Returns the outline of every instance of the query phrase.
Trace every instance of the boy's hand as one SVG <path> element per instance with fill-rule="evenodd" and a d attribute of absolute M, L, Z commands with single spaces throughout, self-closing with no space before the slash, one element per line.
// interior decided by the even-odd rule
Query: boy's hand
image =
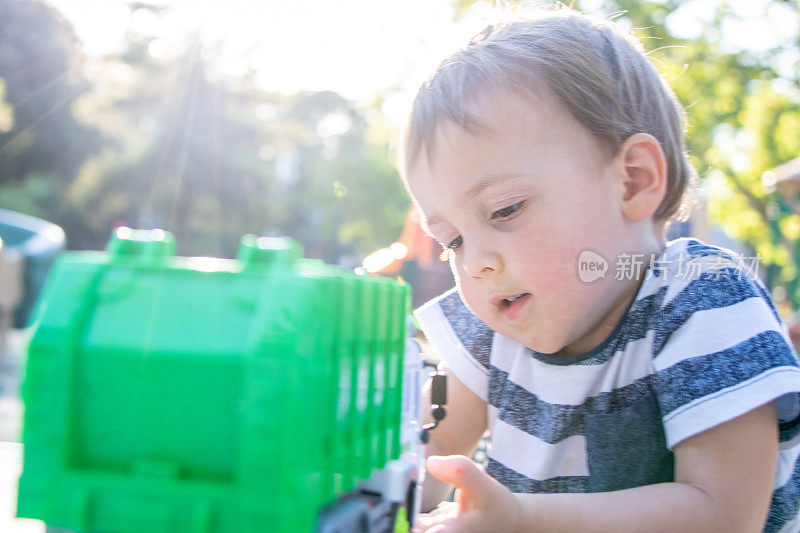
<path fill-rule="evenodd" d="M 509 490 L 487 474 L 465 456 L 432 456 L 427 459 L 427 472 L 440 480 L 456 486 L 455 502 L 442 504 L 431 513 L 419 517 L 418 525 L 414 529 L 415 533 L 427 532 L 432 533 L 482 533 L 487 531 L 512 532 L 516 530 L 521 513 L 519 502 Z"/>

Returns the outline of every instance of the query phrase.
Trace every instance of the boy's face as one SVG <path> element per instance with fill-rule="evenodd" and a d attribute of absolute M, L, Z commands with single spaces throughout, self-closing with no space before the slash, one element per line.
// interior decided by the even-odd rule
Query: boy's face
<path fill-rule="evenodd" d="M 430 160 L 424 152 L 407 170 L 408 186 L 433 236 L 450 250 L 451 265 L 460 293 L 469 307 L 492 329 L 539 352 L 571 354 L 590 350 L 608 336 L 632 297 L 631 283 L 616 282 L 614 266 L 619 252 L 630 252 L 630 223 L 621 212 L 622 186 L 611 155 L 547 92 L 536 101 L 520 98 L 504 98 L 476 104 L 473 109 L 488 130 L 472 134 L 448 122 L 440 128 Z M 609 262 L 605 276 L 591 282 L 580 281 L 577 261 L 584 251 L 594 252 Z"/>

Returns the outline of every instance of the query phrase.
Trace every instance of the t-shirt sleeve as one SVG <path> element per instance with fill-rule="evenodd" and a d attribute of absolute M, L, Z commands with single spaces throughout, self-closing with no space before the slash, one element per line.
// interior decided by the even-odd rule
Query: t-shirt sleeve
<path fill-rule="evenodd" d="M 455 289 L 451 290 L 421 306 L 414 313 L 424 334 L 436 352 L 445 362 L 454 375 L 467 387 L 484 401 L 488 401 L 488 382 L 490 358 L 494 332 L 468 309 Z"/>
<path fill-rule="evenodd" d="M 737 417 L 770 401 L 777 400 L 781 442 L 793 440 L 800 430 L 800 370 L 797 356 L 782 322 L 768 293 L 760 281 L 738 275 L 736 271 L 708 272 L 690 282 L 663 306 L 655 330 L 653 351 L 654 385 L 660 406 L 668 445 L 671 449 L 682 440 Z"/>

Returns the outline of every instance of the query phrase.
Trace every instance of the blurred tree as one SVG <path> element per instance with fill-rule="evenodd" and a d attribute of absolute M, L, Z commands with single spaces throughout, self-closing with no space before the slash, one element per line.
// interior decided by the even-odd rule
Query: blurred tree
<path fill-rule="evenodd" d="M 570 2 L 577 9 L 591 9 L 592 13 L 608 16 L 615 15 L 618 22 L 632 29 L 651 52 L 651 56 L 687 109 L 689 118 L 688 145 L 690 156 L 699 173 L 702 200 L 708 204 L 711 220 L 722 225 L 729 235 L 739 240 L 761 256 L 762 266 L 767 265 L 766 278 L 771 287 L 788 286 L 793 288 L 787 296 L 796 310 L 800 303 L 800 296 L 796 291 L 800 258 L 800 221 L 796 212 L 786 208 L 772 188 L 762 185 L 762 174 L 800 155 L 800 36 L 796 30 L 800 17 L 800 3 L 796 0 L 764 0 L 756 7 L 724 0 L 594 0 Z M 787 35 L 755 50 L 744 46 L 747 31 L 779 35 L 778 22 L 795 29 Z M 463 16 L 479 0 L 455 0 L 456 17 Z M 504 0 L 490 3 L 517 9 L 525 7 L 526 1 Z"/>
<path fill-rule="evenodd" d="M 370 142 L 363 112 L 337 94 L 329 92 L 282 95 L 268 93 L 256 86 L 251 72 L 234 78 L 220 74 L 216 50 L 189 36 L 178 47 L 140 29 L 135 21 L 162 16 L 165 6 L 146 2 L 130 2 L 131 19 L 124 46 L 118 53 L 94 60 L 87 70 L 94 84 L 89 91 L 77 42 L 69 27 L 40 2 L 23 0 L 0 3 L 7 16 L 0 23 L 30 17 L 20 39 L 16 39 L 17 25 L 0 43 L 0 52 L 13 43 L 18 65 L 35 64 L 28 58 L 47 42 L 52 49 L 47 52 L 59 66 L 50 85 L 38 79 L 28 82 L 41 93 L 63 98 L 63 102 L 43 102 L 45 113 L 29 107 L 35 100 L 16 77 L 0 86 L 0 133 L 8 130 L 8 142 L 0 154 L 34 163 L 11 173 L 17 181 L 0 184 L 0 205 L 44 216 L 66 228 L 69 248 L 102 248 L 113 226 L 123 224 L 142 228 L 161 227 L 176 233 L 180 254 L 233 256 L 242 233 L 289 235 L 301 241 L 313 256 L 336 262 L 348 255 L 360 257 L 393 237 L 402 225 L 407 201 L 388 158 L 385 144 Z M 32 122 L 41 121 L 48 109 L 73 128 L 65 140 L 48 129 L 47 146 L 31 145 Z M 85 131 L 108 142 L 91 144 L 94 155 L 76 150 L 74 156 L 60 152 L 75 143 L 86 149 Z"/>
<path fill-rule="evenodd" d="M 245 232 L 293 236 L 305 245 L 310 256 L 336 262 L 345 254 L 363 255 L 401 227 L 407 200 L 383 147 L 366 142 L 367 123 L 351 102 L 332 92 L 304 93 L 288 96 L 268 94 L 254 86 L 248 78 L 209 80 L 209 68 L 197 46 L 167 62 L 157 63 L 148 55 L 125 52 L 123 64 L 131 69 L 127 85 L 99 95 L 87 112 L 107 128 L 117 130 L 118 145 L 88 163 L 71 190 L 71 199 L 93 213 L 93 231 L 87 233 L 89 247 L 107 235 L 109 225 L 116 221 L 140 227 L 162 227 L 176 233 L 181 252 L 232 256 L 239 236 Z M 119 68 L 119 59 L 108 66 Z"/>
<path fill-rule="evenodd" d="M 334 262 L 347 255 L 362 255 L 393 240 L 402 226 L 409 203 L 395 170 L 389 159 L 387 145 L 369 142 L 367 134 L 368 126 L 363 115 L 352 103 L 335 93 L 334 92 L 300 93 L 287 100 L 279 117 L 273 124 L 276 138 L 282 139 L 286 158 L 295 165 L 295 172 L 287 171 L 280 176 L 282 205 L 280 231 L 308 244 L 310 255 Z"/>
<path fill-rule="evenodd" d="M 76 100 L 91 88 L 84 75 L 79 43 L 70 26 L 50 7 L 39 1 L 27 0 L 0 0 L 0 185 L 5 187 L 0 196 L 0 205 L 58 221 L 67 214 L 68 208 L 61 201 L 63 190 L 75 176 L 87 158 L 101 148 L 104 140 L 97 130 L 75 119 L 71 109 Z"/>
<path fill-rule="evenodd" d="M 156 60 L 147 52 L 148 40 L 133 40 L 121 55 L 106 59 L 101 75 L 111 79 L 107 87 L 82 103 L 81 112 L 114 137 L 116 143 L 88 163 L 70 189 L 69 199 L 89 215 L 82 240 L 72 246 L 93 248 L 106 240 L 113 225 L 124 224 L 141 228 L 159 227 L 175 232 L 181 254 L 231 255 L 235 252 L 238 237 L 245 232 L 259 233 L 269 222 L 269 211 L 263 208 L 269 193 L 272 165 L 258 156 L 266 135 L 254 112 L 261 94 L 252 87 L 239 87 L 227 80 L 211 79 L 200 48 L 195 45 L 167 60 Z"/>

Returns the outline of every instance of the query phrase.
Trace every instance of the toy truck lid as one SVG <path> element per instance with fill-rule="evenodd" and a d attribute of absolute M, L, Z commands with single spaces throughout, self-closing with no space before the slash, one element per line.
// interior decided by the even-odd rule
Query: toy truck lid
<path fill-rule="evenodd" d="M 62 343 L 72 334 L 81 336 L 84 348 L 103 348 L 110 343 L 120 350 L 159 350 L 213 353 L 242 353 L 260 332 L 253 330 L 254 324 L 269 324 L 272 336 L 302 335 L 305 329 L 335 328 L 342 337 L 351 339 L 366 335 L 401 340 L 404 334 L 402 316 L 407 312 L 408 288 L 392 280 L 359 274 L 312 259 L 302 259 L 302 247 L 292 239 L 243 236 L 237 259 L 175 256 L 175 238 L 164 230 L 134 230 L 123 227 L 116 230 L 105 251 L 67 252 L 60 257 L 45 288 L 35 326 L 37 343 Z M 381 317 L 386 309 L 398 309 L 398 317 Z M 334 313 L 348 316 L 323 316 Z"/>

